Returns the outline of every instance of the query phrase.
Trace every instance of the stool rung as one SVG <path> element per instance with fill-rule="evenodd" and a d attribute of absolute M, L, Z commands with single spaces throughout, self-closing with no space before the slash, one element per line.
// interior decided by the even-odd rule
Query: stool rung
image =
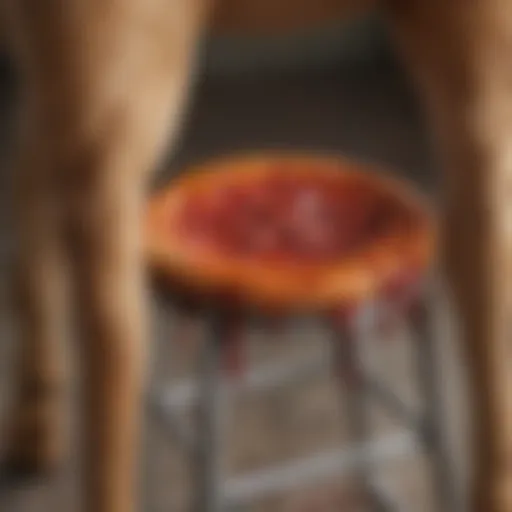
<path fill-rule="evenodd" d="M 230 383 L 229 392 L 233 393 L 265 391 L 284 385 L 288 385 L 294 382 L 311 378 L 323 374 L 330 364 L 329 356 L 324 355 L 313 358 L 305 362 L 301 360 L 285 363 L 276 363 L 257 368 L 249 372 L 246 377 Z M 177 384 L 170 386 L 160 394 L 155 392 L 151 393 L 151 401 L 154 402 L 170 416 L 195 405 L 198 398 L 198 382 L 194 379 L 186 379 Z M 423 428 L 420 414 L 412 412 L 401 399 L 377 380 L 371 377 L 365 377 L 366 387 L 369 397 L 381 403 L 395 416 L 409 427 L 414 429 Z"/>
<path fill-rule="evenodd" d="M 374 465 L 391 459 L 400 458 L 415 454 L 419 451 L 418 441 L 412 432 L 401 432 L 400 433 L 360 445 L 334 451 L 295 461 L 283 466 L 254 472 L 243 476 L 230 479 L 225 485 L 223 491 L 224 501 L 227 506 L 237 505 L 263 498 L 276 493 L 288 491 L 304 485 L 309 485 L 335 474 L 341 474 L 352 470 L 360 465 Z"/>
<path fill-rule="evenodd" d="M 328 351 L 308 360 L 300 359 L 290 362 L 283 362 L 270 364 L 248 371 L 246 375 L 229 381 L 229 393 L 237 393 L 251 391 L 255 392 L 268 390 L 324 374 L 329 368 L 332 360 Z M 196 379 L 185 379 L 179 383 L 168 387 L 163 393 L 160 399 L 164 407 L 176 410 L 189 408 L 197 402 L 199 394 L 199 387 Z"/>

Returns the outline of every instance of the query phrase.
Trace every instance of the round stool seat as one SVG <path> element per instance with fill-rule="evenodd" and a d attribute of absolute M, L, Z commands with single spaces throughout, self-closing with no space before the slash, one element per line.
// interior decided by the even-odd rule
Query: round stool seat
<path fill-rule="evenodd" d="M 191 169 L 153 196 L 148 207 L 145 229 L 145 243 L 150 266 L 176 288 L 200 301 L 215 301 L 236 308 L 288 313 L 329 311 L 352 306 L 377 296 L 400 280 L 422 275 L 429 265 L 435 249 L 436 231 L 432 215 L 422 197 L 403 183 L 356 163 L 338 158 L 298 155 L 269 154 L 222 159 Z"/>

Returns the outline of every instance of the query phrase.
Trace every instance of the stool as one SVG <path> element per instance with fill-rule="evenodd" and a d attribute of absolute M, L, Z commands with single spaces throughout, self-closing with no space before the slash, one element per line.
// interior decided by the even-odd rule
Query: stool
<path fill-rule="evenodd" d="M 336 473 L 352 472 L 367 495 L 372 510 L 399 510 L 372 485 L 372 465 L 413 453 L 421 446 L 431 454 L 436 511 L 460 511 L 451 458 L 444 441 L 430 314 L 430 278 L 436 246 L 436 222 L 424 201 L 409 186 L 364 167 L 338 158 L 273 154 L 222 159 L 192 170 L 153 197 L 147 210 L 146 245 L 150 265 L 178 302 L 199 311 L 207 326 L 198 386 L 188 382 L 164 395 L 157 393 L 153 398 L 172 423 L 180 408 L 198 402 L 200 435 L 195 449 L 198 490 L 195 494 L 194 511 L 220 512 L 284 490 L 289 490 Z M 252 369 L 243 368 L 243 328 L 254 315 L 280 319 L 311 314 L 327 322 L 332 332 L 332 366 L 339 377 L 340 385 L 349 390 L 345 404 L 352 446 L 224 481 L 222 465 L 224 434 L 230 395 L 246 388 L 264 391 L 326 368 L 323 361 L 310 361 L 307 365 L 281 365 Z M 412 414 L 393 393 L 367 376 L 358 356 L 359 338 L 366 335 L 388 309 L 411 320 L 417 337 L 418 375 L 427 408 L 419 418 Z M 369 395 L 379 399 L 408 426 L 406 431 L 369 442 L 367 401 Z"/>

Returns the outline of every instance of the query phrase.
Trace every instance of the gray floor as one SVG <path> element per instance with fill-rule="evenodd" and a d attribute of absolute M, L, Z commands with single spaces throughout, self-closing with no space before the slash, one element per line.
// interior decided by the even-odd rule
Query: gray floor
<path fill-rule="evenodd" d="M 405 80 L 393 62 L 348 63 L 336 72 L 325 72 L 307 76 L 239 77 L 226 82 L 219 80 L 201 80 L 195 92 L 177 154 L 157 177 L 158 183 L 181 171 L 185 164 L 222 153 L 249 149 L 292 148 L 338 152 L 389 166 L 392 171 L 414 181 L 427 192 L 435 192 L 435 173 L 416 103 Z M 335 424 L 322 421 L 334 411 L 332 391 L 327 382 L 318 382 L 296 393 L 310 397 L 297 399 L 292 425 L 299 430 L 284 450 L 274 450 L 288 437 L 276 425 L 276 402 L 259 404 L 250 401 L 240 406 L 237 424 L 252 428 L 251 441 L 243 426 L 233 438 L 234 469 L 254 467 L 275 457 L 277 452 L 285 458 L 312 450 L 319 445 L 332 446 L 339 437 Z M 148 427 L 146 441 L 144 512 L 179 511 L 186 498 L 188 478 L 180 451 L 158 426 L 151 423 Z M 0 509 L 14 512 L 77 511 L 75 491 L 76 475 L 73 466 L 65 475 L 52 484 L 18 492 L 12 491 L 0 497 Z M 413 512 L 429 512 L 428 492 L 424 487 L 419 463 L 399 471 L 398 483 L 406 487 L 409 496 L 405 510 Z M 406 344 L 397 341 L 394 351 L 381 359 L 384 369 L 395 376 L 398 385 L 407 395 L 412 389 L 406 363 L 407 355 Z M 8 370 L 12 366 L 13 348 L 8 331 L 8 308 L 3 308 L 0 369 L 1 413 L 5 414 L 5 400 L 9 387 Z M 160 312 L 156 319 L 155 347 L 160 355 L 170 348 L 170 332 L 165 325 L 175 323 L 171 314 Z M 193 352 L 181 344 L 173 363 L 163 363 L 154 370 L 153 379 L 161 380 L 178 367 L 189 368 L 180 358 L 193 361 Z M 276 511 L 301 510 L 295 506 L 313 489 L 298 495 L 282 497 L 261 505 L 257 510 Z M 3 223 L 0 247 L 8 247 L 10 218 L 2 212 Z M 460 371 L 458 360 L 450 348 L 447 375 Z M 450 381 L 446 386 L 453 401 L 460 402 L 459 384 Z M 273 344 L 263 340 L 258 344 L 267 357 L 277 357 Z M 8 181 L 4 175 L 2 185 L 2 208 L 7 209 L 9 194 L 5 194 Z M 310 347 L 317 334 L 308 334 L 302 346 Z M 281 344 L 277 351 L 293 350 L 289 344 Z M 2 262 L 2 285 L 8 267 Z M 333 491 L 327 481 L 325 493 Z M 166 361 L 162 355 L 158 361 Z"/>

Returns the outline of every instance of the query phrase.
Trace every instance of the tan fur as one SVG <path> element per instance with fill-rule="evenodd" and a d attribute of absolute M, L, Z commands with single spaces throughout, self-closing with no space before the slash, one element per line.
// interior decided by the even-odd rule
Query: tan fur
<path fill-rule="evenodd" d="M 461 318 L 467 359 L 471 377 L 473 405 L 475 409 L 477 462 L 474 486 L 474 510 L 512 511 L 512 403 L 511 358 L 512 230 L 512 198 L 509 193 L 512 176 L 512 162 L 509 148 L 512 135 L 512 77 L 508 56 L 512 48 L 512 3 L 498 0 L 477 0 L 469 3 L 463 0 L 421 2 L 421 0 L 399 2 L 390 12 L 396 31 L 396 35 L 427 102 L 427 111 L 437 132 L 439 150 L 444 162 L 445 233 L 444 242 L 444 261 L 447 277 Z"/>
<path fill-rule="evenodd" d="M 48 379 L 57 390 L 63 386 L 61 370 L 50 366 L 58 354 L 56 348 L 60 332 L 56 329 L 61 311 L 57 307 L 49 269 L 57 273 L 62 260 L 69 262 L 81 327 L 80 358 L 85 380 L 84 393 L 87 427 L 86 510 L 93 512 L 128 512 L 135 508 L 135 478 L 137 441 L 146 346 L 139 222 L 146 178 L 178 123 L 186 96 L 203 6 L 190 0 L 93 0 L 89 1 L 59 0 L 46 2 L 14 1 L 8 5 L 16 58 L 25 79 L 19 157 L 15 171 L 21 185 L 20 231 L 22 235 L 20 280 L 24 298 L 21 309 L 27 358 L 20 379 L 45 385 Z M 20 415 L 15 418 L 11 457 L 44 468 L 61 458 L 58 396 L 53 395 L 44 403 L 20 402 Z M 33 433 L 38 434 L 35 450 L 26 450 L 26 440 Z"/>
<path fill-rule="evenodd" d="M 186 97 L 195 47 L 208 6 L 203 0 L 3 0 L 3 17 L 24 83 L 16 174 L 19 182 L 20 284 L 20 309 L 24 351 L 19 406 L 14 421 L 11 457 L 41 469 L 59 462 L 63 453 L 59 406 L 64 385 L 60 354 L 62 307 L 60 283 L 69 265 L 81 326 L 81 358 L 84 370 L 88 444 L 87 512 L 129 512 L 135 509 L 135 477 L 138 427 L 145 355 L 145 320 L 139 226 L 145 179 L 157 161 L 166 141 L 172 142 Z M 512 43 L 512 2 L 503 0 L 387 0 L 383 6 L 397 40 L 418 83 L 437 134 L 446 172 L 446 269 L 463 325 L 477 421 L 477 472 L 473 508 L 474 512 L 512 512 L 512 410 L 511 403 L 509 327 L 512 261 L 512 160 L 508 149 L 512 135 L 512 73 L 509 62 Z"/>

